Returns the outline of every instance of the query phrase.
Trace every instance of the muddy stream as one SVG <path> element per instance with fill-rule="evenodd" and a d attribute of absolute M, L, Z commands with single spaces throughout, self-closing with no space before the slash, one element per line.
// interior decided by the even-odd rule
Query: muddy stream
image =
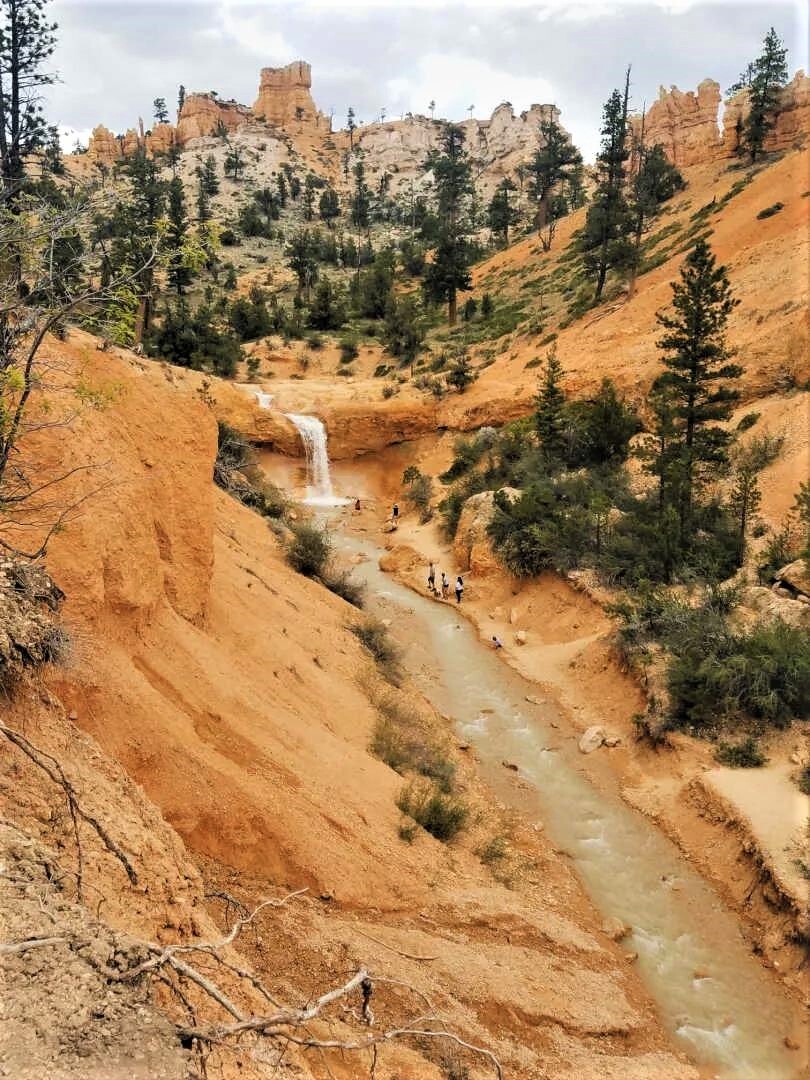
<path fill-rule="evenodd" d="M 568 854 L 593 903 L 605 917 L 614 915 L 634 929 L 622 946 L 638 953 L 638 967 L 664 1022 L 694 1060 L 726 1080 L 786 1080 L 800 1075 L 797 1055 L 784 1048 L 783 1037 L 790 1028 L 791 1005 L 745 944 L 733 915 L 658 828 L 615 794 L 598 789 L 578 767 L 575 740 L 563 739 L 564 723 L 553 701 L 490 652 L 452 603 L 438 603 L 396 582 L 379 569 L 380 546 L 340 532 L 335 544 L 344 555 L 365 555 L 353 574 L 367 585 L 369 612 L 392 619 L 392 632 L 402 647 L 404 667 L 437 710 L 453 718 L 460 736 L 474 747 L 484 776 L 508 803 L 508 789 L 503 783 L 503 760 L 516 763 L 530 790 L 519 792 L 523 809 L 527 798 L 554 845 Z"/>

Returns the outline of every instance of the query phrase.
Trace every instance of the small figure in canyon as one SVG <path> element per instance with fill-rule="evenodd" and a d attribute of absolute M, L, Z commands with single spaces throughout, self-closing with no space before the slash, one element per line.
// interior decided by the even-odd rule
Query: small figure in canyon
<path fill-rule="evenodd" d="M 396 528 L 398 524 L 399 512 L 399 508 L 397 503 L 395 502 L 392 508 L 392 514 L 391 518 L 394 528 Z"/>
<path fill-rule="evenodd" d="M 492 637 L 493 647 L 496 651 L 502 648 L 503 644 L 497 636 L 493 635 Z"/>
<path fill-rule="evenodd" d="M 455 587 L 455 592 L 457 603 L 458 604 L 462 603 L 461 602 L 464 586 L 463 580 L 461 576 L 457 576 Z"/>
<path fill-rule="evenodd" d="M 447 599 L 449 596 L 449 580 L 446 574 L 443 570 L 441 576 L 441 594 L 443 599 Z"/>
<path fill-rule="evenodd" d="M 435 577 L 436 573 L 435 566 L 432 559 L 429 564 L 429 568 L 427 581 L 429 593 L 430 592 L 435 595 L 436 591 L 435 584 Z"/>
<path fill-rule="evenodd" d="M 360 498 L 356 497 L 354 506 L 354 510 L 356 511 L 360 511 L 361 509 L 361 505 Z"/>

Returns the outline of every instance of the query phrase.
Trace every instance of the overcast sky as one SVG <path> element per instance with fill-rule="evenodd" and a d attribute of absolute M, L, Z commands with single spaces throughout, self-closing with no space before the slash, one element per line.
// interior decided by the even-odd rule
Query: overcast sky
<path fill-rule="evenodd" d="M 103 123 L 117 133 L 135 125 L 140 114 L 149 126 L 154 97 L 164 97 L 173 113 L 180 82 L 190 90 L 215 90 L 250 106 L 256 98 L 259 68 L 305 58 L 313 67 L 313 97 L 323 112 L 335 111 L 335 126 L 342 126 L 350 104 L 363 122 L 373 120 L 384 106 L 389 119 L 408 111 L 427 113 L 429 100 L 436 99 L 436 115 L 459 120 L 473 104 L 476 116 L 487 117 L 498 103 L 508 99 L 518 112 L 534 102 L 558 104 L 564 124 L 590 160 L 596 154 L 601 105 L 631 62 L 633 106 L 654 101 L 660 84 L 693 90 L 703 77 L 713 77 L 725 89 L 756 54 L 771 24 L 789 47 L 789 70 L 806 67 L 807 5 L 773 0 L 692 3 L 688 0 L 542 0 L 532 3 L 506 0 L 460 4 L 371 0 L 309 3 L 244 3 L 231 0 L 83 0 L 53 0 L 51 9 L 60 26 L 54 65 L 62 80 L 49 92 L 48 120 L 76 130 L 85 141 L 95 123 Z"/>

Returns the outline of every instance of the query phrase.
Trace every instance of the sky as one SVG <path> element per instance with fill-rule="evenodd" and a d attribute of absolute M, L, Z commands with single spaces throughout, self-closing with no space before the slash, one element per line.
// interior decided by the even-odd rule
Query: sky
<path fill-rule="evenodd" d="M 614 87 L 623 84 L 625 68 L 630 63 L 632 103 L 637 110 L 655 100 L 660 85 L 692 89 L 705 77 L 715 78 L 725 90 L 757 53 L 771 24 L 789 48 L 789 70 L 807 69 L 807 4 L 781 0 L 694 2 L 687 0 L 476 0 L 464 4 L 422 0 L 334 0 L 245 3 L 234 0 L 51 0 L 50 9 L 59 26 L 58 45 L 52 63 L 61 80 L 49 91 L 46 114 L 63 129 L 71 149 L 77 136 L 85 143 L 93 126 L 101 122 L 117 133 L 136 125 L 139 115 L 149 127 L 154 97 L 164 97 L 173 114 L 181 82 L 190 91 L 214 90 L 250 106 L 256 99 L 260 68 L 302 59 L 312 63 L 315 104 L 324 112 L 334 111 L 336 128 L 344 125 L 349 105 L 364 123 L 377 118 L 382 108 L 391 120 L 409 111 L 427 114 L 430 100 L 436 100 L 436 117 L 462 119 L 472 104 L 475 116 L 486 118 L 501 101 L 510 101 L 518 112 L 535 103 L 555 103 L 562 111 L 561 121 L 590 161 L 598 149 L 601 107 Z"/>

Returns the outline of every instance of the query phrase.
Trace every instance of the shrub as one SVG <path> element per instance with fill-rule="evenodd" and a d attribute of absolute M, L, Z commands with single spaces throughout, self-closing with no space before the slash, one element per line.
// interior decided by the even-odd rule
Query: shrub
<path fill-rule="evenodd" d="M 801 792 L 806 795 L 810 795 L 810 765 L 805 765 L 800 771 L 797 782 Z"/>
<path fill-rule="evenodd" d="M 307 522 L 299 522 L 292 527 L 293 536 L 289 544 L 287 552 L 288 563 L 298 572 L 309 577 L 317 577 L 321 576 L 328 561 L 331 550 L 331 539 L 327 531 Z"/>
<path fill-rule="evenodd" d="M 498 834 L 490 838 L 477 852 L 479 859 L 486 865 L 491 865 L 502 860 L 505 856 L 507 852 L 507 842 L 505 836 Z"/>
<path fill-rule="evenodd" d="M 356 337 L 352 336 L 342 338 L 340 342 L 340 363 L 347 364 L 354 360 L 358 357 L 359 353 L 358 341 Z"/>
<path fill-rule="evenodd" d="M 357 608 L 363 609 L 365 601 L 365 586 L 353 579 L 348 571 L 332 573 L 325 573 L 321 575 L 322 582 L 329 590 Z"/>
<path fill-rule="evenodd" d="M 443 792 L 450 793 L 455 775 L 455 765 L 437 744 L 425 738 L 418 729 L 418 718 L 415 713 L 392 697 L 382 701 L 379 706 L 381 715 L 376 723 L 370 747 L 371 752 L 391 768 L 403 775 L 410 771 L 435 781 Z"/>
<path fill-rule="evenodd" d="M 433 513 L 431 506 L 431 501 L 433 494 L 432 482 L 430 477 L 421 473 L 417 467 L 412 465 L 407 468 L 403 475 L 404 494 L 406 501 L 419 512 L 419 519 L 421 524 L 425 524 L 431 520 Z"/>
<path fill-rule="evenodd" d="M 788 726 L 792 719 L 810 717 L 810 633 L 777 620 L 745 634 L 733 634 L 721 619 L 707 620 L 702 609 L 691 620 L 687 620 L 686 630 L 669 665 L 668 682 L 673 720 L 677 725 L 709 730 L 723 721 L 749 718 L 780 728 Z"/>
<path fill-rule="evenodd" d="M 225 228 L 220 233 L 219 238 L 223 247 L 232 247 L 240 244 L 240 239 L 237 233 L 232 228 Z"/>
<path fill-rule="evenodd" d="M 784 207 L 784 203 L 778 202 L 762 210 L 757 215 L 757 219 L 759 220 L 768 218 L 780 212 Z"/>
<path fill-rule="evenodd" d="M 469 810 L 466 804 L 456 796 L 444 793 L 433 784 L 425 781 L 419 782 L 412 781 L 402 791 L 397 800 L 397 805 L 402 812 L 413 819 L 424 829 L 440 841 L 447 842 L 455 837 L 466 825 L 469 815 Z"/>
<path fill-rule="evenodd" d="M 721 741 L 715 753 L 716 760 L 723 765 L 736 768 L 753 768 L 765 766 L 767 759 L 753 737 L 749 736 L 740 742 L 735 744 Z"/>
<path fill-rule="evenodd" d="M 757 412 L 751 412 L 744 415 L 737 424 L 737 431 L 741 433 L 747 431 L 757 423 L 761 414 Z"/>
<path fill-rule="evenodd" d="M 352 627 L 352 631 L 371 654 L 386 676 L 390 681 L 396 683 L 399 678 L 399 667 L 400 653 L 398 648 L 391 638 L 385 625 L 377 619 L 368 618 L 365 622 Z"/>

